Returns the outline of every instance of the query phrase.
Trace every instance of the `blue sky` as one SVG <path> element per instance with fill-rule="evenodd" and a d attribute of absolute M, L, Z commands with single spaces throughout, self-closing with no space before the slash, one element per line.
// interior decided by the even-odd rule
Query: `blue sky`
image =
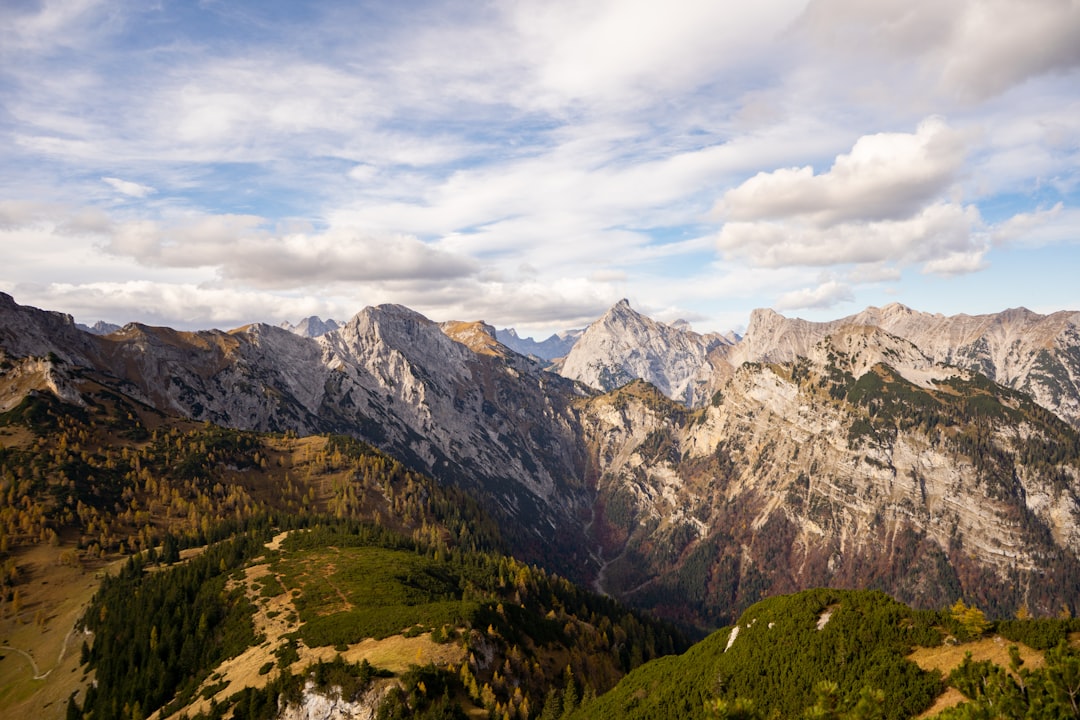
<path fill-rule="evenodd" d="M 929 312 L 977 314 L 1022 305 L 1041 312 L 1080 308 L 1080 5 L 1076 0 L 773 0 L 757 3 L 634 0 L 463 2 L 129 2 L 125 0 L 17 0 L 0 5 L 0 288 L 25 304 L 69 312 L 79 321 L 144 322 L 194 329 L 299 319 L 310 314 L 345 319 L 369 304 L 403 303 L 435 319 L 481 320 L 537 337 L 590 322 L 621 298 L 659 320 L 688 319 L 698 331 L 742 329 L 756 306 L 811 319 L 831 319 L 895 301 Z"/>

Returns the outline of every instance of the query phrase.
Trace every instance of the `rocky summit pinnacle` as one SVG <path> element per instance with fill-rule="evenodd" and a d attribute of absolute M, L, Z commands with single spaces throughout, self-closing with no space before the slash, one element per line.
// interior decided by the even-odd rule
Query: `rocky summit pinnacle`
<path fill-rule="evenodd" d="M 634 379 L 642 379 L 653 384 L 667 396 L 692 405 L 701 400 L 701 389 L 706 383 L 711 367 L 710 352 L 731 342 L 721 335 L 700 335 L 682 325 L 669 325 L 658 322 L 633 310 L 626 299 L 620 301 L 585 331 L 558 367 L 559 374 L 602 390 L 610 390 L 621 386 Z"/>

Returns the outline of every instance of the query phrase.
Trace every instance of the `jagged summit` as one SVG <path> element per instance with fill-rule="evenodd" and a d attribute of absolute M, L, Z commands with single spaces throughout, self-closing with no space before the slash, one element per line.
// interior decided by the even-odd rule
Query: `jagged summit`
<path fill-rule="evenodd" d="M 588 327 L 559 366 L 559 374 L 599 389 L 610 390 L 621 386 L 634 379 L 642 379 L 654 384 L 667 396 L 689 404 L 700 400 L 700 391 L 712 369 L 709 355 L 712 350 L 730 342 L 719 335 L 701 335 L 682 327 L 660 323 L 632 309 L 628 300 L 622 299 Z"/>
<path fill-rule="evenodd" d="M 982 373 L 992 380 L 1030 395 L 1039 403 L 1075 425 L 1080 425 L 1080 313 L 1065 310 L 1044 316 L 1021 307 L 990 314 L 949 316 L 915 311 L 897 302 L 881 308 L 871 307 L 851 316 L 828 322 L 815 322 L 785 317 L 772 310 L 761 309 L 753 311 L 746 335 L 728 357 L 734 365 L 749 361 L 788 361 L 807 354 L 815 343 L 844 325 L 865 325 L 878 327 L 910 342 L 934 362 L 954 365 Z"/>
<path fill-rule="evenodd" d="M 323 320 L 316 316 L 310 316 L 303 319 L 295 325 L 293 325 L 286 321 L 281 323 L 280 327 L 298 335 L 306 337 L 318 337 L 339 328 L 340 324 L 336 321 L 332 319 Z"/>
<path fill-rule="evenodd" d="M 523 355 L 535 357 L 547 361 L 552 361 L 563 357 L 567 354 L 583 333 L 585 329 L 572 329 L 553 334 L 544 340 L 538 342 L 531 338 L 521 338 L 514 328 L 496 330 L 496 338 L 505 346 Z"/>
<path fill-rule="evenodd" d="M 106 335 L 117 331 L 122 327 L 119 325 L 100 320 L 89 326 L 81 323 L 77 323 L 77 327 L 86 332 L 97 335 Z"/>

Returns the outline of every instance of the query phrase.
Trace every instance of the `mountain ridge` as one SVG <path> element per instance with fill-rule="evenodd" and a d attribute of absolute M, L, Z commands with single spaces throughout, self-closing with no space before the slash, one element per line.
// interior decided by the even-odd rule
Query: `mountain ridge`
<path fill-rule="evenodd" d="M 11 408 L 31 390 L 50 391 L 76 404 L 89 377 L 162 412 L 241 429 L 277 432 L 350 434 L 393 454 L 411 467 L 478 495 L 520 556 L 696 627 L 715 626 L 761 596 L 815 585 L 877 583 L 906 602 L 934 605 L 972 592 L 1002 613 L 1024 604 L 1047 613 L 1056 604 L 1080 605 L 1070 580 L 1077 572 L 1080 452 L 1075 430 L 1049 411 L 1070 409 L 1073 313 L 1046 318 L 1020 310 L 1000 319 L 956 320 L 952 334 L 927 353 L 913 340 L 922 315 L 896 305 L 828 323 L 812 323 L 758 310 L 741 342 L 733 344 L 653 321 L 621 302 L 590 327 L 567 359 L 629 361 L 610 372 L 632 382 L 604 391 L 578 378 L 565 378 L 498 342 L 497 332 L 484 323 L 437 323 L 399 304 L 366 308 L 336 330 L 311 339 L 268 325 L 192 333 L 132 324 L 107 337 L 80 332 L 68 316 L 19 306 L 0 298 L 0 340 L 5 351 L 0 397 Z M 935 356 L 1009 359 L 1008 369 L 1047 366 L 1021 360 L 1050 347 L 1058 354 L 1060 402 L 1045 410 L 1021 390 L 996 384 L 974 370 L 942 364 Z M 985 347 L 1016 347 L 1013 357 L 982 350 L 978 339 L 998 333 Z M 1043 375 L 1013 373 L 1019 387 L 1040 387 Z M 1020 327 L 1042 329 L 1037 338 L 1018 343 Z M 664 389 L 692 402 L 673 401 Z"/>

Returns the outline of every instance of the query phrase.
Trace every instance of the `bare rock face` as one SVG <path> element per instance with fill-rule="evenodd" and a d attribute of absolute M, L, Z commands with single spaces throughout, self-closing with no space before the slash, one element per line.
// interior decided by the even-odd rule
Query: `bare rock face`
<path fill-rule="evenodd" d="M 869 325 L 842 325 L 789 362 L 743 363 L 710 406 L 691 413 L 635 385 L 589 402 L 582 422 L 604 471 L 598 481 L 596 536 L 606 590 L 629 600 L 663 608 L 664 598 L 683 596 L 682 618 L 689 622 L 721 623 L 731 617 L 719 609 L 743 607 L 761 595 L 820 585 L 880 587 L 916 605 L 938 607 L 959 594 L 1008 614 L 1023 602 L 1044 612 L 1078 600 L 1068 588 L 1080 570 L 1080 445 L 1075 431 L 1022 395 L 959 368 L 935 363 L 908 341 Z M 805 330 L 796 325 L 790 339 Z"/>
<path fill-rule="evenodd" d="M 282 708 L 278 716 L 279 720 L 375 720 L 379 707 L 391 686 L 386 684 L 376 685 L 355 699 L 346 700 L 341 697 L 340 688 L 335 687 L 326 692 L 317 690 L 312 682 L 308 681 L 305 686 L 299 702 L 295 704 L 289 703 Z"/>
<path fill-rule="evenodd" d="M 668 325 L 657 322 L 632 310 L 627 300 L 622 300 L 585 331 L 558 367 L 559 374 L 602 390 L 613 390 L 637 378 L 652 383 L 665 395 L 691 406 L 702 404 L 701 389 L 711 373 L 710 351 L 731 342 L 721 335 L 700 335 L 689 330 L 683 325 Z"/>
<path fill-rule="evenodd" d="M 1045 316 L 1020 308 L 993 314 L 973 316 L 963 315 L 948 316 L 918 312 L 899 304 L 892 304 L 882 308 L 870 308 L 850 317 L 823 323 L 786 318 L 770 310 L 758 310 L 753 313 L 747 334 L 729 355 L 729 361 L 736 366 L 747 361 L 761 362 L 788 361 L 807 354 L 811 346 L 840 327 L 847 325 L 874 326 L 907 340 L 933 361 L 974 370 L 1003 385 L 1030 394 L 1039 404 L 1080 428 L 1080 313 L 1064 311 Z"/>
<path fill-rule="evenodd" d="M 93 351 L 94 344 L 89 335 L 79 329 L 70 315 L 18 305 L 10 295 L 0 292 L 0 357 L 45 357 L 52 353 L 60 359 L 70 363 L 85 364 Z"/>
<path fill-rule="evenodd" d="M 538 499 L 561 507 L 567 482 L 579 475 L 579 460 L 573 451 L 575 433 L 568 403 L 568 383 L 541 370 L 538 365 L 501 347 L 482 326 L 461 323 L 450 329 L 473 348 L 452 338 L 441 326 L 400 305 L 365 309 L 339 330 L 322 337 L 323 365 L 331 370 L 332 399 L 337 410 L 352 407 L 378 423 L 384 444 L 414 452 L 425 467 L 436 469 L 453 461 L 465 472 L 478 472 L 496 483 L 521 486 Z M 517 500 L 505 499 L 512 506 Z"/>

